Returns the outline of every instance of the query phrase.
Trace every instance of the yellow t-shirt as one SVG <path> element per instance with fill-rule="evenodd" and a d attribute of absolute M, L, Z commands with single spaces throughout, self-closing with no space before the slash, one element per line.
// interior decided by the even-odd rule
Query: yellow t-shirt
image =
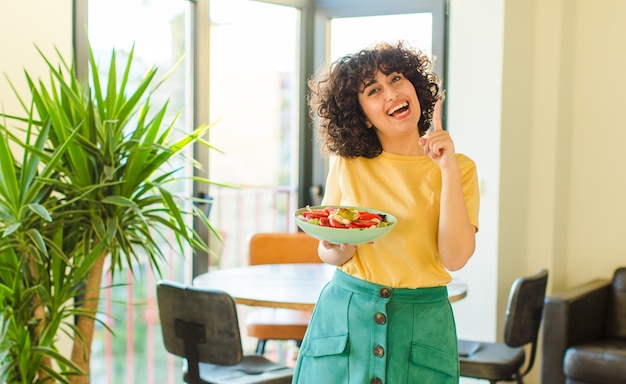
<path fill-rule="evenodd" d="M 438 166 L 428 156 L 404 156 L 384 152 L 375 158 L 369 159 L 362 157 L 352 158 L 332 157 L 322 204 L 366 207 L 383 211 L 393 215 L 398 219 L 395 228 L 372 244 L 359 245 L 353 257 L 338 268 L 351 275 L 372 282 L 396 288 L 414 288 L 446 285 L 452 279 L 438 256 L 437 238 L 439 215 L 439 203 L 441 187 L 441 174 Z M 461 171 L 463 188 L 470 222 L 478 229 L 479 191 L 475 163 L 465 155 L 456 154 Z"/>

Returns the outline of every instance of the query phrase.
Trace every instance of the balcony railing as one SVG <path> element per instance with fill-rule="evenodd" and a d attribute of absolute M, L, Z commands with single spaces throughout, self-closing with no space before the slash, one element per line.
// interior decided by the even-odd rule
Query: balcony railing
<path fill-rule="evenodd" d="M 91 384 L 143 383 L 150 384 L 182 384 L 182 359 L 169 354 L 163 345 L 159 320 L 155 285 L 157 280 L 147 263 L 134 266 L 135 277 L 130 270 L 116 274 L 114 281 L 109 273 L 105 276 L 105 288 L 101 305 L 101 321 L 113 330 L 113 335 L 101 324 L 97 324 L 93 346 L 91 368 Z M 258 232 L 286 232 L 295 230 L 295 223 L 292 217 L 297 199 L 295 188 L 280 187 L 276 188 L 244 188 L 240 189 L 220 188 L 210 191 L 214 200 L 210 212 L 210 220 L 223 236 L 224 243 L 217 245 L 221 258 L 210 263 L 210 268 L 223 268 L 247 264 L 247 242 L 251 234 Z M 184 282 L 190 282 L 189 267 L 191 260 L 169 252 L 167 264 L 162 267 L 164 278 Z M 252 353 L 256 341 L 245 337 L 245 327 L 241 327 L 245 351 Z M 277 348 L 273 357 L 277 360 L 286 359 L 287 349 Z M 244 319 L 247 308 L 240 306 L 240 320 Z"/>

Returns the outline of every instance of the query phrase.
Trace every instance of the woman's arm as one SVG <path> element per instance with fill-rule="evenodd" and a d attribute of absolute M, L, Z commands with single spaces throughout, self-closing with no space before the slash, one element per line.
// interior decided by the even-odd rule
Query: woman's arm
<path fill-rule="evenodd" d="M 458 165 L 455 160 L 453 165 L 442 171 L 442 187 L 440 201 L 440 212 L 438 232 L 438 245 L 440 257 L 445 267 L 449 270 L 453 271 L 461 269 L 467 262 L 474 252 L 475 248 L 475 237 L 476 229 L 470 221 L 464 196 L 461 179 L 461 173 Z"/>
<path fill-rule="evenodd" d="M 453 142 L 448 132 L 443 130 L 440 114 L 441 100 L 436 103 L 433 119 L 434 130 L 421 138 L 420 143 L 424 149 L 424 154 L 429 156 L 440 167 L 442 178 L 442 186 L 440 200 L 440 211 L 438 233 L 438 245 L 440 258 L 447 269 L 453 271 L 460 269 L 465 265 L 474 252 L 475 248 L 475 238 L 476 228 L 471 224 L 464 196 L 460 168 L 457 161 Z"/>

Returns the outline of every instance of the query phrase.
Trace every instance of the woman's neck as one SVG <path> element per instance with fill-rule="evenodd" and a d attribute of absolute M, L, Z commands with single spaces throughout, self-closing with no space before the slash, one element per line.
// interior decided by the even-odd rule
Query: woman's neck
<path fill-rule="evenodd" d="M 390 142 L 381 142 L 382 147 L 385 152 L 399 155 L 410 156 L 423 156 L 424 152 L 417 139 L 413 140 L 406 140 Z"/>

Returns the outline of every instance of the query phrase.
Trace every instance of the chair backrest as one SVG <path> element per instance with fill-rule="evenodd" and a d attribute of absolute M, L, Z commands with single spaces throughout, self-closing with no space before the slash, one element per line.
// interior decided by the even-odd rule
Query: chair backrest
<path fill-rule="evenodd" d="M 239 363 L 243 358 L 243 353 L 237 313 L 234 299 L 225 292 L 184 285 L 169 281 L 158 281 L 157 286 L 157 298 L 163 338 L 166 349 L 171 353 L 188 359 L 190 371 L 196 369 L 198 361 L 220 365 L 233 365 Z"/>
<path fill-rule="evenodd" d="M 548 279 L 548 270 L 542 269 L 535 274 L 530 276 L 517 278 L 512 285 L 509 296 L 507 310 L 505 315 L 504 336 L 504 342 L 511 347 L 520 347 L 530 343 L 531 349 L 526 369 L 522 376 L 527 374 L 531 370 L 534 363 L 536 353 L 538 336 L 542 319 Z"/>
<path fill-rule="evenodd" d="M 531 276 L 517 278 L 512 285 L 509 296 L 507 309 L 505 317 L 504 340 L 506 344 L 512 347 L 519 347 L 527 344 L 536 341 L 539 331 L 543 312 L 548 275 L 548 271 L 544 269 Z"/>
<path fill-rule="evenodd" d="M 249 247 L 249 265 L 281 263 L 322 263 L 317 251 L 319 242 L 320 241 L 302 232 L 295 233 L 257 233 L 251 236 Z"/>

